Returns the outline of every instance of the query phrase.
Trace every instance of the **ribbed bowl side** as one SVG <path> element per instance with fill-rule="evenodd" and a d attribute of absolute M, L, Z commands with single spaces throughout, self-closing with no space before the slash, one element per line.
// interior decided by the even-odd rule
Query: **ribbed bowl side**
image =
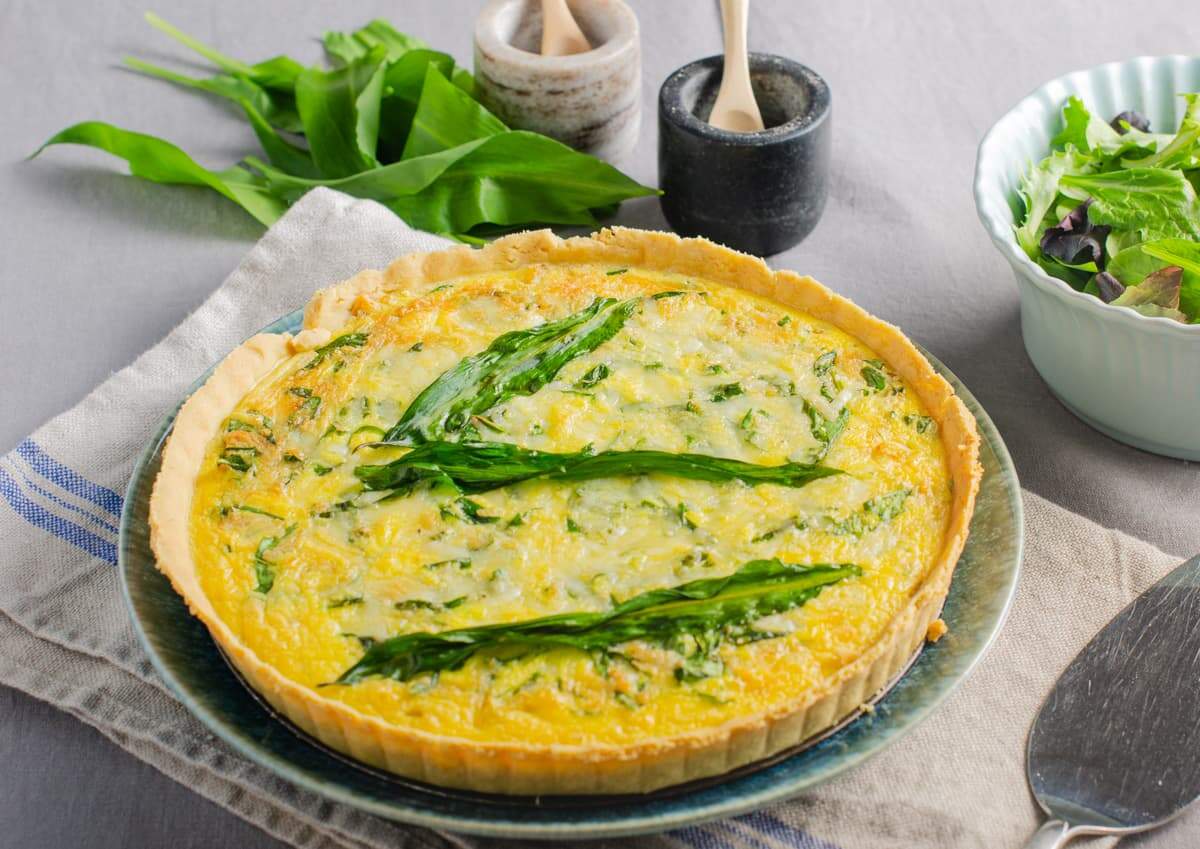
<path fill-rule="evenodd" d="M 994 243 L 1013 267 L 1020 291 L 1022 328 L 1027 351 L 1042 377 L 1069 408 L 1092 426 L 1126 443 L 1155 452 L 1188 459 L 1200 459 L 1200 325 L 1185 325 L 1163 318 L 1148 318 L 1122 308 L 1112 307 L 1044 273 L 1018 246 L 1012 228 L 1024 210 L 1018 191 L 1021 174 L 1048 154 L 1051 140 L 1061 125 L 1061 107 L 1071 94 L 1080 97 L 1091 110 L 1107 118 L 1130 108 L 1147 114 L 1155 131 L 1173 131 L 1181 120 L 1185 104 L 1179 93 L 1200 91 L 1200 57 L 1142 57 L 1067 74 L 1034 91 L 997 122 L 980 143 L 975 176 L 975 197 L 979 215 Z"/>

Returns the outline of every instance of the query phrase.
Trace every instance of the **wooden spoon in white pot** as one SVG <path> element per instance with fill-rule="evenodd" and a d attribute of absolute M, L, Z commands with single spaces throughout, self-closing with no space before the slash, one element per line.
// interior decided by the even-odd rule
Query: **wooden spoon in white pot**
<path fill-rule="evenodd" d="M 542 0 L 543 25 L 541 47 L 541 55 L 546 56 L 563 56 L 586 52 L 593 49 L 572 14 L 565 0 Z"/>
<path fill-rule="evenodd" d="M 734 132 L 756 132 L 764 129 L 764 123 L 751 86 L 747 47 L 747 23 L 749 0 L 721 0 L 720 4 L 724 31 L 724 64 L 721 85 L 708 122 L 716 128 Z"/>

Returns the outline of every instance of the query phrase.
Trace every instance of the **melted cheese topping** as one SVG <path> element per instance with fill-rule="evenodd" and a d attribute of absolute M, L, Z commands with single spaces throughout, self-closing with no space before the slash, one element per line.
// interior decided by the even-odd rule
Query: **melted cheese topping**
<path fill-rule="evenodd" d="M 755 624 L 777 637 L 719 648 L 722 663 L 699 680 L 679 680 L 680 656 L 655 644 L 629 643 L 607 665 L 567 648 L 506 661 L 480 654 L 458 669 L 403 682 L 381 677 L 320 688 L 320 694 L 401 726 L 458 738 L 533 743 L 622 744 L 699 729 L 784 704 L 858 657 L 909 599 L 942 547 L 951 497 L 949 475 L 936 426 L 901 381 L 862 344 L 835 327 L 746 292 L 701 280 L 629 269 L 553 265 L 461 278 L 425 293 L 395 292 L 356 303 L 357 320 L 343 331 L 368 334 L 362 346 L 297 354 L 281 364 L 241 401 L 209 448 L 193 500 L 190 534 L 202 586 L 219 615 L 257 656 L 304 686 L 330 683 L 362 656 L 365 642 L 416 631 L 435 631 L 577 611 L 603 611 L 638 592 L 731 573 L 753 558 L 777 558 L 790 563 L 850 562 L 863 569 L 800 607 Z M 531 396 L 512 398 L 476 422 L 483 438 L 551 452 L 641 448 L 709 454 L 763 464 L 813 460 L 824 446 L 814 433 L 814 411 L 831 420 L 848 410 L 846 425 L 821 462 L 847 472 L 799 488 L 691 481 L 658 474 L 573 483 L 529 482 L 475 495 L 476 522 L 455 495 L 421 486 L 410 495 L 369 503 L 352 469 L 401 456 L 405 449 L 353 447 L 380 438 L 421 390 L 461 359 L 485 349 L 498 335 L 575 313 L 601 295 L 645 300 L 615 337 L 565 366 L 555 380 Z M 603 362 L 609 376 L 585 389 L 580 378 Z"/>

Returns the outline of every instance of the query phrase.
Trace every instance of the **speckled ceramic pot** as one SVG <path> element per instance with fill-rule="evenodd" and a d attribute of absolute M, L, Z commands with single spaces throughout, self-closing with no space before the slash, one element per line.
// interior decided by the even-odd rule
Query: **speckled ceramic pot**
<path fill-rule="evenodd" d="M 511 128 L 535 131 L 559 140 L 575 148 L 614 161 L 630 152 L 637 140 L 640 123 L 640 55 L 638 21 L 631 9 L 621 0 L 569 0 L 570 9 L 594 48 L 586 53 L 552 57 L 539 55 L 542 27 L 541 4 L 535 0 L 489 0 L 476 22 L 474 54 L 476 84 L 481 101 Z"/>
<path fill-rule="evenodd" d="M 722 57 L 713 56 L 685 65 L 666 79 L 659 94 L 659 180 L 664 214 L 674 229 L 683 235 L 700 235 L 734 248 L 759 255 L 775 254 L 803 240 L 816 225 L 825 206 L 831 147 L 831 93 L 825 81 L 809 68 L 783 57 L 754 53 L 750 55 L 751 82 L 767 129 L 753 133 L 738 133 L 717 129 L 706 123 L 721 81 Z"/>

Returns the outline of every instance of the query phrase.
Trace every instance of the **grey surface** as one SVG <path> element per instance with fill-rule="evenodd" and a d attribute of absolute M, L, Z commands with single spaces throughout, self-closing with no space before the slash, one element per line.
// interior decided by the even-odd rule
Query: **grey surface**
<path fill-rule="evenodd" d="M 1100 437 L 1060 407 L 1034 372 L 1021 346 L 1015 285 L 976 220 L 970 189 L 976 142 L 995 118 L 1036 85 L 1067 70 L 1134 55 L 1197 51 L 1200 23 L 1185 0 L 1130 4 L 1082 2 L 828 3 L 757 0 L 751 17 L 750 48 L 787 55 L 815 68 L 831 83 L 834 99 L 834 164 L 827 213 L 809 240 L 771 261 L 812 275 L 901 326 L 948 364 L 985 404 L 1009 443 L 1025 486 L 1101 523 L 1128 531 L 1180 556 L 1200 550 L 1200 478 L 1195 464 L 1151 456 Z M 143 3 L 108 0 L 80 3 L 10 0 L 0 7 L 0 97 L 6 117 L 0 139 L 0 227 L 4 248 L 0 272 L 0 451 L 6 450 L 42 421 L 65 408 L 166 333 L 231 270 L 261 229 L 236 208 L 202 190 L 162 187 L 128 179 L 113 159 L 91 151 L 57 148 L 30 164 L 21 160 L 46 137 L 77 120 L 96 118 L 174 139 L 205 164 L 226 165 L 253 145 L 252 133 L 221 104 L 116 69 L 126 52 L 160 60 L 179 52 L 140 20 Z M 0 845 L 25 847 L 274 846 L 273 841 L 149 769 L 76 722 L 17 694 L 0 690 Z M 414 0 L 349 4 L 161 0 L 155 10 L 184 29 L 238 57 L 254 60 L 283 52 L 314 61 L 319 54 L 314 37 L 327 28 L 351 28 L 381 14 L 468 62 L 470 24 L 478 4 L 469 0 Z M 700 0 L 633 0 L 644 32 L 644 118 L 641 144 L 626 170 L 645 182 L 655 182 L 655 98 L 659 82 L 678 65 L 719 49 L 714 5 Z M 664 227 L 656 200 L 627 204 L 617 220 L 639 226 Z"/>

